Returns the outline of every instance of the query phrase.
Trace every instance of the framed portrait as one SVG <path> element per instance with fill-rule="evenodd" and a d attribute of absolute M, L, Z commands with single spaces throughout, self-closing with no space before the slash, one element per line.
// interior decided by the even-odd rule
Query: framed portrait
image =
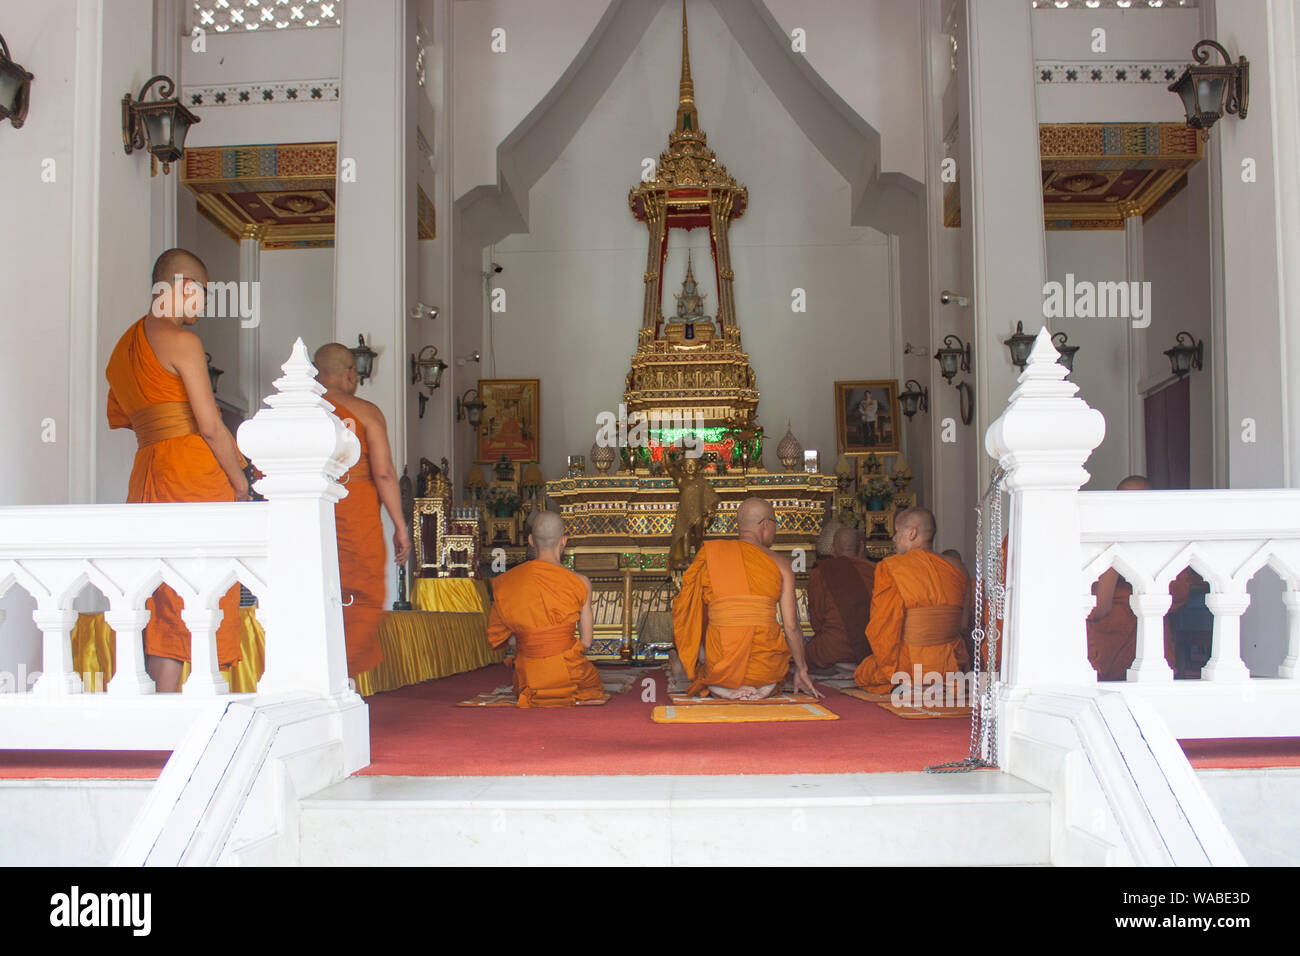
<path fill-rule="evenodd" d="M 837 445 L 839 452 L 847 455 L 898 452 L 900 448 L 900 418 L 897 380 L 878 380 L 874 381 L 838 381 L 834 383 Z"/>
<path fill-rule="evenodd" d="M 491 463 L 497 461 L 504 453 L 511 461 L 536 462 L 540 456 L 540 391 L 538 379 L 481 379 L 478 384 L 479 399 L 485 404 L 477 437 L 476 462 Z"/>

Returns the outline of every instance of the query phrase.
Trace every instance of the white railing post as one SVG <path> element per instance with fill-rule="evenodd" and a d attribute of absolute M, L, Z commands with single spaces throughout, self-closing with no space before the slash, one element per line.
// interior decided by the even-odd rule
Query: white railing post
<path fill-rule="evenodd" d="M 104 613 L 105 623 L 115 632 L 115 674 L 107 681 L 107 693 L 114 696 L 138 696 L 155 693 L 156 686 L 145 670 L 143 655 L 142 632 L 150 617 L 148 610 L 141 608 L 122 610 L 111 608 Z"/>
<path fill-rule="evenodd" d="M 1079 605 L 1082 568 L 1078 490 L 1089 477 L 1082 465 L 1105 435 L 1104 417 L 1075 395 L 1078 387 L 1064 380 L 1066 375 L 1046 328 L 1040 330 L 1025 368 L 1005 410 L 986 432 L 986 450 L 1007 472 L 1006 487 L 1010 496 L 1009 556 L 1004 673 L 1009 689 L 1037 684 L 1094 684 L 1097 676 L 1088 663 L 1084 616 L 1073 612 Z"/>
<path fill-rule="evenodd" d="M 1172 597 L 1167 588 L 1162 592 L 1138 593 L 1136 584 L 1129 602 L 1137 619 L 1135 660 L 1126 673 L 1127 680 L 1144 682 L 1173 681 L 1174 675 L 1165 657 L 1164 638 L 1164 618 L 1172 604 Z"/>
<path fill-rule="evenodd" d="M 266 399 L 267 406 L 238 428 L 238 446 L 265 475 L 254 487 L 269 500 L 267 593 L 259 596 L 259 615 L 266 630 L 266 668 L 258 688 L 259 694 L 304 691 L 335 696 L 349 693 L 333 505 L 347 492 L 337 481 L 360 456 L 359 440 L 331 411 L 300 338 L 275 385 L 277 392 Z"/>
<path fill-rule="evenodd" d="M 1202 669 L 1201 678 L 1207 681 L 1234 681 L 1251 679 L 1249 670 L 1241 659 L 1240 642 L 1240 619 L 1250 602 L 1249 593 L 1212 592 L 1205 597 L 1207 607 L 1214 616 L 1211 657 Z"/>
<path fill-rule="evenodd" d="M 1286 610 L 1288 641 L 1288 649 L 1287 654 L 1278 671 L 1279 677 L 1294 680 L 1300 679 L 1300 590 L 1289 584 L 1283 595 L 1283 600 Z"/>
<path fill-rule="evenodd" d="M 33 613 L 33 619 L 43 636 L 43 650 L 42 673 L 33 687 L 33 694 L 50 697 L 78 694 L 84 690 L 80 676 L 74 672 L 71 647 L 71 632 L 79 615 L 74 609 L 53 609 L 39 606 Z"/>
<path fill-rule="evenodd" d="M 201 606 L 199 595 L 186 595 L 186 602 L 181 614 L 182 620 L 191 632 L 191 670 L 181 691 L 185 694 L 208 697 L 223 695 L 230 693 L 229 685 L 220 673 L 217 657 L 216 631 L 222 622 L 223 614 L 221 609 Z"/>

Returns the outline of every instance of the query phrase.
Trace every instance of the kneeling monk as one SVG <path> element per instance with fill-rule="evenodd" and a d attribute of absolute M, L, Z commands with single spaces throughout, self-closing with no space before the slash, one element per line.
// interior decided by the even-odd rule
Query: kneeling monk
<path fill-rule="evenodd" d="M 343 479 L 348 494 L 334 505 L 340 582 L 344 602 L 342 610 L 349 677 L 354 677 L 377 666 L 383 658 L 377 637 L 385 600 L 386 553 L 380 511 L 381 501 L 394 525 L 394 561 L 400 565 L 408 561 L 411 545 L 383 414 L 376 405 L 355 395 L 358 383 L 354 354 L 344 345 L 332 343 L 320 347 L 313 356 L 318 381 L 327 389 L 323 397 L 333 405 L 335 415 L 349 425 L 360 442 L 361 455 Z"/>
<path fill-rule="evenodd" d="M 770 502 L 753 496 L 742 502 L 737 514 L 738 540 L 707 540 L 684 575 L 681 590 L 673 603 L 674 637 L 678 664 L 692 682 L 688 692 L 696 696 L 706 691 L 727 699 L 759 699 L 770 695 L 783 683 L 793 658 L 795 667 L 794 687 L 820 699 L 821 695 L 810 682 L 804 655 L 804 638 L 799 627 L 794 590 L 794 574 L 788 560 L 769 549 L 775 537 L 776 517 Z M 779 604 L 782 625 L 775 619 Z"/>
<path fill-rule="evenodd" d="M 819 558 L 808 579 L 808 599 L 809 617 L 816 636 L 806 644 L 805 652 L 810 667 L 826 669 L 840 663 L 856 665 L 871 651 L 865 637 L 874 582 L 875 563 L 863 557 L 864 545 L 862 532 L 857 528 L 841 527 L 834 533 L 832 555 Z"/>
<path fill-rule="evenodd" d="M 109 385 L 107 412 L 110 428 L 131 428 L 138 444 L 129 483 L 127 502 L 210 502 L 248 500 L 250 493 L 241 457 L 215 403 L 202 342 L 190 328 L 204 312 L 208 273 L 202 261 L 184 249 L 170 249 L 161 254 L 153 267 L 154 299 L 150 312 L 131 326 L 115 346 L 105 372 Z M 191 634 L 182 617 L 182 600 L 175 590 L 163 583 L 145 603 L 152 614 L 144 630 L 145 667 L 159 692 L 178 692 L 183 664 L 191 661 Z M 216 634 L 218 662 L 224 668 L 240 660 L 239 587 L 232 587 L 219 602 L 223 617 Z"/>
<path fill-rule="evenodd" d="M 910 508 L 898 514 L 893 540 L 896 553 L 880 561 L 876 567 L 870 619 L 865 633 L 873 653 L 864 659 L 853 674 L 858 687 L 874 693 L 890 693 L 897 673 L 906 674 L 909 681 L 915 681 L 914 668 L 919 666 L 923 676 L 932 673 L 944 675 L 944 681 L 969 669 L 969 657 L 961 627 L 966 602 L 967 576 L 959 566 L 931 550 L 935 529 L 934 515 L 925 508 Z"/>
<path fill-rule="evenodd" d="M 590 579 L 565 568 L 560 562 L 567 541 L 561 516 L 554 512 L 540 511 L 532 518 L 529 541 L 537 556 L 497 577 L 492 582 L 493 596 L 487 636 L 491 647 L 499 647 L 513 636 L 516 643 L 514 678 L 519 707 L 570 706 L 581 700 L 599 699 L 603 694 L 602 679 L 594 666 L 585 658 L 585 650 L 590 648 L 593 635 L 593 616 Z M 574 639 L 575 622 L 580 636 Z"/>

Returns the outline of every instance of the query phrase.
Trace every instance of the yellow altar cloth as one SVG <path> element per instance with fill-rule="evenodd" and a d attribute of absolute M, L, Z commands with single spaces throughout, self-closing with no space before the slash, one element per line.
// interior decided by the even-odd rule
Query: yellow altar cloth
<path fill-rule="evenodd" d="M 490 597 L 486 581 L 481 579 L 461 578 L 442 578 L 428 577 L 415 579 L 411 601 L 415 608 L 422 611 L 463 613 L 481 610 L 486 620 L 490 607 Z"/>
<path fill-rule="evenodd" d="M 486 641 L 486 611 L 479 608 L 479 589 L 474 587 L 432 588 L 432 599 L 473 602 L 465 612 L 383 612 L 378 637 L 384 660 L 375 668 L 356 677 L 357 691 L 363 696 L 472 670 L 503 660 L 506 649 L 492 650 Z M 82 676 L 86 692 L 102 692 L 115 670 L 115 634 L 107 624 L 102 613 L 80 614 L 71 635 L 74 669 Z M 265 664 L 265 633 L 252 607 L 240 608 L 242 660 L 222 673 L 235 693 L 254 693 Z M 481 586 L 486 604 L 486 584 L 466 579 L 440 579 Z M 189 675 L 189 665 L 183 666 L 182 681 Z"/>
<path fill-rule="evenodd" d="M 363 696 L 469 671 L 500 661 L 505 657 L 505 648 L 494 650 L 489 647 L 486 634 L 486 615 L 479 610 L 460 613 L 449 612 L 401 611 L 385 612 L 381 620 L 378 638 L 383 657 L 380 665 L 356 677 L 358 692 Z"/>

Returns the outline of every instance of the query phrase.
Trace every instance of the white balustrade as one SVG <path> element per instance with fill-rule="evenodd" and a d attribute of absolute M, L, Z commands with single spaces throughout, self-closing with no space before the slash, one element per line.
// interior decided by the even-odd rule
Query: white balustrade
<path fill-rule="evenodd" d="M 1004 667 L 1005 691 L 1012 699 L 1036 686 L 1095 686 L 1097 677 L 1087 660 L 1085 616 L 1096 605 L 1090 587 L 1112 567 L 1132 585 L 1130 605 L 1137 620 L 1136 653 L 1125 682 L 1102 684 L 1104 688 L 1147 697 L 1179 736 L 1300 735 L 1300 490 L 1245 490 L 1079 492 L 1088 475 L 1083 466 L 1105 431 L 1101 416 L 1075 395 L 1045 330 L 1040 333 L 1007 409 L 986 433 L 986 450 L 1006 468 L 1010 510 Z M 1214 620 L 1210 658 L 1198 680 L 1176 680 L 1164 654 L 1165 617 L 1171 606 L 1170 584 L 1189 566 L 1210 585 L 1205 603 Z M 1253 677 L 1241 656 L 1241 618 L 1250 603 L 1249 582 L 1266 565 L 1286 583 L 1287 654 L 1276 677 Z"/>
<path fill-rule="evenodd" d="M 241 583 L 259 597 L 259 617 L 267 633 L 267 670 L 258 694 L 293 692 L 338 697 L 348 695 L 332 505 L 346 492 L 336 481 L 359 457 L 359 443 L 324 400 L 301 339 L 297 341 L 266 407 L 240 428 L 240 447 L 266 476 L 257 485 L 266 502 L 94 505 L 0 508 L 0 597 L 13 585 L 25 589 L 37 602 L 33 617 L 43 636 L 42 672 L 31 693 L 0 693 L 0 746 L 93 749 L 163 749 L 158 742 L 177 741 L 192 717 L 214 699 L 231 696 L 217 659 L 216 633 L 222 619 L 219 601 L 234 584 Z M 174 589 L 183 601 L 182 619 L 191 631 L 191 672 L 181 695 L 158 695 L 144 668 L 142 634 L 150 616 L 144 604 L 162 582 Z M 89 694 L 74 667 L 70 634 L 78 618 L 72 602 L 87 584 L 98 588 L 110 603 L 104 621 L 116 632 L 116 668 L 105 694 Z M 94 720 L 95 734 L 85 733 L 86 720 Z"/>

